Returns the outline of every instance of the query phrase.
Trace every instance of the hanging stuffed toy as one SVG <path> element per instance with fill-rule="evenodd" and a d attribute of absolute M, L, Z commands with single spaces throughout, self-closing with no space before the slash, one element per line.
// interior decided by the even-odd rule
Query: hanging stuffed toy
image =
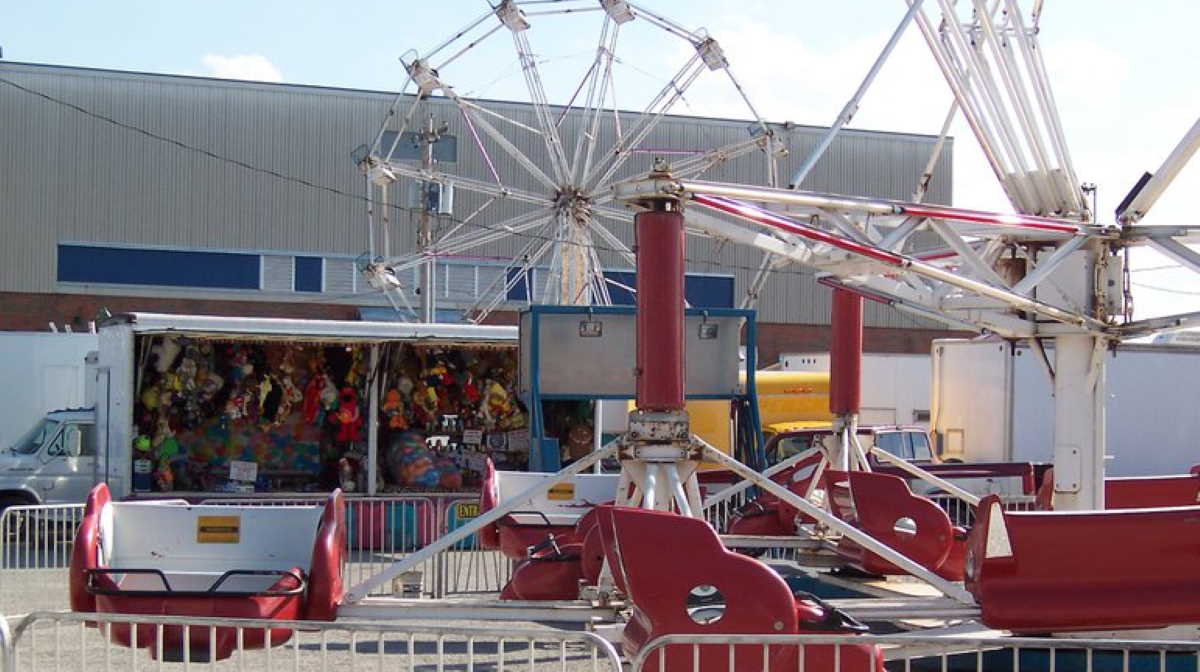
<path fill-rule="evenodd" d="M 284 376 L 280 381 L 278 388 L 280 393 L 278 405 L 275 415 L 274 425 L 278 426 L 283 424 L 291 414 L 293 406 L 303 400 L 304 396 L 300 389 L 296 386 L 291 377 Z"/>
<path fill-rule="evenodd" d="M 320 397 L 323 386 L 320 374 L 315 374 L 310 376 L 303 393 L 302 417 L 305 423 L 311 425 L 315 423 L 321 408 L 321 402 Z"/>
<path fill-rule="evenodd" d="M 404 399 L 411 399 L 412 394 L 414 387 L 414 382 L 409 376 L 403 375 L 398 379 L 396 388 Z"/>
<path fill-rule="evenodd" d="M 230 376 L 235 383 L 239 382 L 253 373 L 254 367 L 250 362 L 248 353 L 244 346 L 235 346 L 234 352 L 230 360 Z"/>
<path fill-rule="evenodd" d="M 321 375 L 321 387 L 320 398 L 322 411 L 318 419 L 318 424 L 323 424 L 325 418 L 333 411 L 337 410 L 339 395 L 338 390 L 330 376 L 326 373 Z"/>
<path fill-rule="evenodd" d="M 352 387 L 344 387 L 340 394 L 339 404 L 337 408 L 336 419 L 339 424 L 339 430 L 335 440 L 342 442 L 352 442 L 361 440 L 361 434 L 362 418 L 358 407 L 356 393 Z"/>
<path fill-rule="evenodd" d="M 172 367 L 176 358 L 181 351 L 181 347 L 174 336 L 163 336 L 163 340 L 157 345 L 151 348 L 151 353 L 156 356 L 155 369 L 159 374 L 164 373 Z"/>
<path fill-rule="evenodd" d="M 481 398 L 481 393 L 473 372 L 467 371 L 462 382 L 462 395 L 466 402 L 471 405 L 477 404 Z"/>
<path fill-rule="evenodd" d="M 435 389 L 427 386 L 423 381 L 419 381 L 413 391 L 413 412 L 414 424 L 429 431 L 433 424 L 438 405 L 437 393 Z"/>
<path fill-rule="evenodd" d="M 169 461 L 165 460 L 160 460 L 158 467 L 154 474 L 154 479 L 158 492 L 169 492 L 174 490 L 174 476 Z"/>
<path fill-rule="evenodd" d="M 387 427 L 392 430 L 400 430 L 407 429 L 408 425 L 405 415 L 405 411 L 400 392 L 396 388 L 391 388 L 385 394 L 385 399 L 381 409 Z"/>

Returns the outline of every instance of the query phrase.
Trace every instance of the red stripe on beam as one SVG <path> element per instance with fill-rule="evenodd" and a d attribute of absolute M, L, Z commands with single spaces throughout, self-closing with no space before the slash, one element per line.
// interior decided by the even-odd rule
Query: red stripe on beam
<path fill-rule="evenodd" d="M 694 194 L 691 200 L 697 204 L 751 221 L 790 232 L 812 240 L 823 242 L 847 251 L 895 266 L 902 266 L 904 261 L 902 256 L 870 246 L 860 244 L 829 233 L 822 230 L 733 200 L 701 194 Z"/>

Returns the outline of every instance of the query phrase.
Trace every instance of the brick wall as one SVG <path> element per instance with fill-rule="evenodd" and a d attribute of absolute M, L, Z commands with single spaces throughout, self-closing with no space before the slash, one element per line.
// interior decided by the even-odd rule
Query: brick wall
<path fill-rule="evenodd" d="M 830 339 L 830 327 L 826 325 L 809 325 L 774 323 L 758 323 L 757 328 L 759 365 L 764 366 L 777 362 L 781 353 L 796 352 L 828 352 Z M 972 332 L 926 329 L 901 329 L 864 327 L 863 347 L 865 352 L 886 353 L 929 354 L 932 340 L 940 338 L 959 338 L 973 336 Z"/>
<path fill-rule="evenodd" d="M 114 314 L 125 312 L 151 312 L 251 317 L 302 318 L 341 320 L 358 320 L 358 312 L 356 306 L 313 303 L 219 300 L 175 298 L 111 296 L 92 296 L 80 294 L 52 294 L 0 292 L 0 330 L 46 331 L 51 320 L 61 329 L 68 324 L 75 330 L 86 330 L 89 321 L 93 320 L 105 307 Z"/>
<path fill-rule="evenodd" d="M 248 317 L 267 317 L 309 319 L 358 320 L 358 312 L 356 306 L 339 304 L 192 299 L 180 298 L 105 296 L 0 292 L 0 330 L 46 331 L 51 320 L 61 329 L 69 323 L 75 331 L 86 330 L 88 325 L 105 307 L 113 313 L 130 312 L 151 312 Z M 760 366 L 775 363 L 782 352 L 828 351 L 830 328 L 826 325 L 808 325 L 777 323 L 759 323 L 758 328 Z M 892 329 L 867 327 L 864 333 L 864 350 L 869 352 L 929 354 L 931 340 L 938 338 L 970 336 L 964 332 L 922 329 Z M 501 311 L 491 314 L 485 323 L 496 325 L 516 325 L 517 313 Z"/>

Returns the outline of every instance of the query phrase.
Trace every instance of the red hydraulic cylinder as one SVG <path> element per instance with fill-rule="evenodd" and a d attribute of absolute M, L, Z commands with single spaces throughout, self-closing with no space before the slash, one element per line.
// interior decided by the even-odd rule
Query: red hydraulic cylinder
<path fill-rule="evenodd" d="M 682 213 L 677 211 L 655 210 L 642 212 L 635 216 L 637 293 L 636 307 L 637 354 L 636 406 L 641 411 L 669 411 L 682 410 L 684 405 L 684 221 Z"/>
<path fill-rule="evenodd" d="M 831 323 L 829 409 L 835 415 L 858 414 L 860 406 L 863 324 L 863 304 L 861 296 L 842 289 L 833 289 Z"/>

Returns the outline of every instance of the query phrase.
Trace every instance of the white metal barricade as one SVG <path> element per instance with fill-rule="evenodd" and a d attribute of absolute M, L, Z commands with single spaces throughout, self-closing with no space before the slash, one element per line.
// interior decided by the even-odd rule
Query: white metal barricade
<path fill-rule="evenodd" d="M 346 498 L 347 514 L 347 563 L 344 569 L 344 585 L 356 585 L 478 515 L 478 496 L 461 493 L 430 493 L 408 495 L 352 496 Z M 376 588 L 371 595 L 415 598 L 426 597 L 440 598 L 465 594 L 498 593 L 512 574 L 511 562 L 498 551 L 479 548 L 478 535 L 473 535 L 426 561 L 389 583 Z M 313 505 L 324 501 L 324 496 L 283 498 L 211 498 L 202 503 L 271 506 Z"/>
<path fill-rule="evenodd" d="M 273 670 L 445 670 L 502 670 L 516 672 L 621 672 L 620 658 L 611 643 L 592 633 L 537 629 L 507 629 L 396 625 L 392 623 L 285 621 L 36 612 L 11 623 L 11 638 L 4 646 L 4 672 L 121 670 L 126 671 L 199 668 L 269 672 Z M 196 630 L 206 631 L 206 646 L 194 651 L 185 646 L 176 652 L 184 659 L 170 662 L 152 659 L 153 652 L 170 652 L 164 642 L 181 633 L 186 642 Z M 140 626 L 147 635 L 148 645 L 141 649 L 113 645 L 106 635 L 121 629 Z M 268 627 L 291 629 L 289 640 L 278 647 L 257 649 L 244 645 Z M 218 635 L 234 645 L 228 651 L 217 652 Z"/>
<path fill-rule="evenodd" d="M 83 504 L 65 504 L 61 505 L 24 505 L 7 507 L 0 516 L 0 614 L 24 613 L 40 609 L 59 609 L 67 607 L 66 572 L 69 565 L 75 532 L 83 516 Z"/>
<path fill-rule="evenodd" d="M 710 672 L 730 672 L 747 669 L 747 659 L 754 661 L 766 672 L 818 671 L 823 672 L 872 672 L 877 668 L 867 660 L 875 653 L 863 647 L 876 647 L 888 670 L 910 672 L 1097 672 L 1101 670 L 1151 672 L 1194 672 L 1200 663 L 1200 642 L 1116 639 L 1036 638 L 1016 638 L 997 636 L 922 635 L 918 631 L 910 635 L 757 635 L 753 634 L 693 635 L 667 635 L 653 640 L 633 659 L 629 672 L 691 670 Z M 774 664 L 763 665 L 764 653 Z M 780 668 L 780 663 L 789 664 L 786 670 Z"/>

